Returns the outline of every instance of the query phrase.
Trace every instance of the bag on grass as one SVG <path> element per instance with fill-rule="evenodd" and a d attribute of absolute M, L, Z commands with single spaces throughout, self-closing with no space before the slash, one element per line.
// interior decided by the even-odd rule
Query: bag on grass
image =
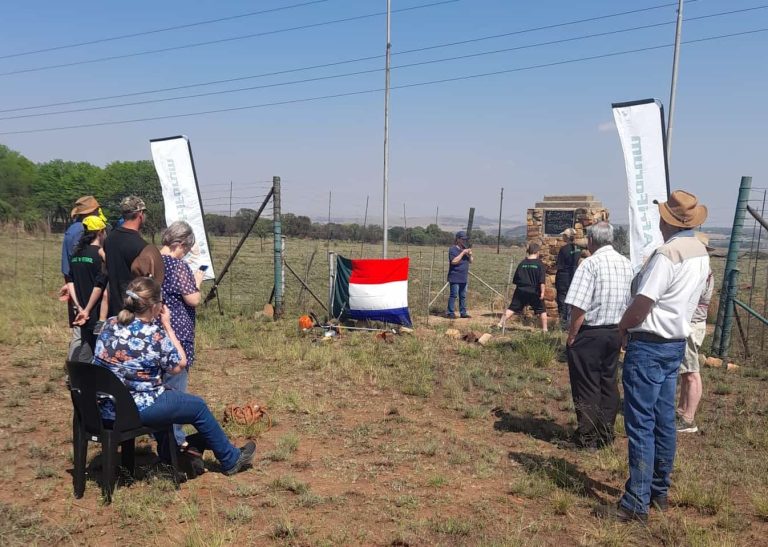
<path fill-rule="evenodd" d="M 249 403 L 241 406 L 230 404 L 225 408 L 224 417 L 224 423 L 232 422 L 239 425 L 252 425 L 262 420 L 267 420 L 267 429 L 271 429 L 271 418 L 267 411 L 267 407 L 254 402 Z"/>

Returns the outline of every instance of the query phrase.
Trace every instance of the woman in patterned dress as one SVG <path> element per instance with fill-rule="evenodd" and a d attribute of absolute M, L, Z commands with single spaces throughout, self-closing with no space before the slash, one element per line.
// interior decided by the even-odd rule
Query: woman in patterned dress
<path fill-rule="evenodd" d="M 175 221 L 163 232 L 161 253 L 165 269 L 165 275 L 162 285 L 163 301 L 169 310 L 171 325 L 187 356 L 187 366 L 178 374 L 168 376 L 165 380 L 166 386 L 183 392 L 187 391 L 189 370 L 194 362 L 195 356 L 194 347 L 196 308 L 201 302 L 200 286 L 203 279 L 203 270 L 198 270 L 193 273 L 190 267 L 182 258 L 191 251 L 195 243 L 195 235 L 190 225 L 183 221 Z M 181 426 L 177 425 L 174 429 L 177 443 L 184 451 L 187 447 L 186 436 Z"/>

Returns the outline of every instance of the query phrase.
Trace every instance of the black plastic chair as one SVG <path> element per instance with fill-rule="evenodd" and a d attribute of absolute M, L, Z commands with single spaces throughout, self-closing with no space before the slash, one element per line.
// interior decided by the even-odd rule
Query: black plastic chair
<path fill-rule="evenodd" d="M 133 476 L 135 469 L 135 437 L 159 432 L 166 433 L 173 469 L 173 480 L 178 488 L 178 474 L 177 447 L 173 432 L 173 425 L 161 428 L 153 428 L 142 425 L 136 405 L 126 386 L 108 369 L 94 364 L 68 361 L 66 365 L 69 377 L 69 386 L 74 409 L 73 414 L 73 440 L 74 462 L 73 484 L 75 498 L 82 498 L 85 488 L 87 449 L 89 441 L 99 442 L 102 446 L 102 492 L 105 502 L 110 504 L 115 482 L 114 470 L 119 446 L 121 447 L 121 464 Z M 113 423 L 104 423 L 98 405 L 98 401 L 110 399 L 114 405 L 116 418 Z"/>

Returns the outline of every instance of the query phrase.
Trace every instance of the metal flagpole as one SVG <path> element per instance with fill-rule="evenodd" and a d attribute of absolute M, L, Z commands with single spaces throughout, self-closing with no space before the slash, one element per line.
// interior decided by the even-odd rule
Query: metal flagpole
<path fill-rule="evenodd" d="M 384 153 L 383 178 L 383 258 L 388 258 L 388 184 L 389 150 L 388 134 L 389 132 L 389 104 L 390 82 L 390 63 L 391 43 L 390 38 L 391 16 L 391 0 L 387 0 L 386 31 L 386 51 L 385 74 L 384 122 Z"/>
<path fill-rule="evenodd" d="M 504 188 L 501 188 L 500 199 L 499 224 L 498 222 L 497 248 L 497 254 L 501 253 L 500 252 L 501 225 L 502 219 L 503 196 Z"/>
<path fill-rule="evenodd" d="M 678 71 L 679 56 L 683 17 L 683 0 L 678 0 L 677 21 L 674 48 L 673 63 L 670 96 L 668 118 L 666 137 L 666 142 L 665 144 L 668 166 L 671 160 L 671 141 L 673 126 L 673 122 Z"/>

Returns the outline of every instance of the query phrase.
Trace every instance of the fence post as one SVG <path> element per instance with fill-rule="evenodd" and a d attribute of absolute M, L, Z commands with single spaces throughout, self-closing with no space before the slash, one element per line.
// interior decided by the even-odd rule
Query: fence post
<path fill-rule="evenodd" d="M 281 216 L 281 180 L 279 176 L 273 176 L 273 223 L 274 245 L 274 318 L 280 318 L 283 313 L 283 259 L 282 255 L 283 247 Z"/>
<path fill-rule="evenodd" d="M 728 251 L 722 285 L 712 346 L 712 353 L 722 358 L 730 341 L 730 330 L 732 326 L 733 308 L 733 299 L 737 291 L 737 285 L 731 285 L 732 279 L 732 271 L 738 267 L 738 256 L 740 248 L 745 215 L 751 190 L 752 177 L 743 176 L 741 180 Z M 726 326 L 726 315 L 729 319 Z M 734 277 L 738 280 L 738 272 Z M 727 313 L 729 307 L 731 311 Z"/>
<path fill-rule="evenodd" d="M 725 307 L 723 317 L 722 330 L 718 355 L 721 359 L 726 359 L 730 348 L 731 338 L 731 334 L 735 312 L 735 308 L 734 299 L 738 292 L 738 284 L 740 272 L 738 268 L 734 268 L 727 273 L 725 296 Z"/>
<path fill-rule="evenodd" d="M 334 318 L 334 295 L 336 272 L 336 253 L 332 251 L 328 251 L 329 277 L 328 307 L 328 319 L 330 320 Z"/>

